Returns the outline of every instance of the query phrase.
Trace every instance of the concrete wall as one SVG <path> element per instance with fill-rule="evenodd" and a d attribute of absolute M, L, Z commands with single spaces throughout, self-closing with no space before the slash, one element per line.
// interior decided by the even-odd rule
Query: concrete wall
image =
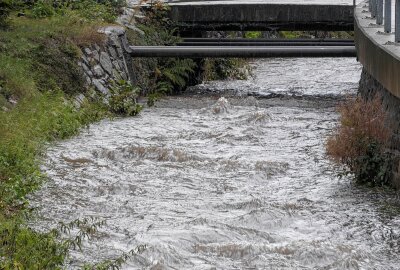
<path fill-rule="evenodd" d="M 212 3 L 202 3 L 198 4 L 189 2 L 185 4 L 179 3 L 171 3 L 170 17 L 182 31 L 199 30 L 262 30 L 266 31 L 271 30 L 328 30 L 332 31 L 339 30 L 352 30 L 354 21 L 353 18 L 353 7 L 345 5 L 297 4 L 272 4 L 267 2 L 261 3 L 242 3 L 232 2 L 224 4 Z"/>
<path fill-rule="evenodd" d="M 400 189 L 400 78 L 399 74 L 400 70 L 400 54 L 393 53 L 392 48 L 388 47 L 388 42 L 382 42 L 382 37 L 387 38 L 373 22 L 373 20 L 368 18 L 365 13 L 365 6 L 358 5 L 355 15 L 355 38 L 358 60 L 363 64 L 364 68 L 361 77 L 359 88 L 360 95 L 367 99 L 371 99 L 378 93 L 382 98 L 384 107 L 388 113 L 390 125 L 393 129 L 393 133 L 388 151 L 392 154 L 394 158 L 392 172 L 392 181 L 395 187 Z"/>
<path fill-rule="evenodd" d="M 372 28 L 371 22 L 365 22 L 362 16 L 366 16 L 364 15 L 356 13 L 354 29 L 355 33 L 355 40 L 358 58 L 368 73 L 374 77 L 381 85 L 396 97 L 400 98 L 400 78 L 399 74 L 400 70 L 400 54 L 393 53 L 388 46 L 380 43 L 379 42 L 380 35 L 384 36 L 384 34 L 380 34 L 378 28 Z"/>

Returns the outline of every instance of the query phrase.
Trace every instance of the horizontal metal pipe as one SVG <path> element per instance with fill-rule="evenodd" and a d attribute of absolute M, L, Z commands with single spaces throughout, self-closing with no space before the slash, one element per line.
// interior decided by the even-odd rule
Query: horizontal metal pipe
<path fill-rule="evenodd" d="M 353 42 L 180 42 L 175 45 L 179 46 L 355 46 Z"/>
<path fill-rule="evenodd" d="M 129 52 L 132 57 L 165 57 L 188 58 L 218 58 L 222 57 L 231 58 L 261 58 L 284 57 L 356 57 L 356 52 L 355 47 L 350 46 L 311 47 L 298 46 L 288 47 L 187 47 L 171 46 L 167 47 L 153 46 L 131 46 Z"/>
<path fill-rule="evenodd" d="M 303 38 L 293 39 L 279 38 L 275 39 L 271 38 L 253 38 L 255 39 L 249 38 L 184 38 L 183 37 L 182 42 L 345 42 L 354 43 L 354 39 L 331 39 L 333 38 L 325 39 L 319 39 Z"/>

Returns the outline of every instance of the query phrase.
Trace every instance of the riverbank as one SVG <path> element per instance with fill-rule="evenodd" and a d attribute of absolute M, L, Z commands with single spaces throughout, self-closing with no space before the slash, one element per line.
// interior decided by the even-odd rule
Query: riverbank
<path fill-rule="evenodd" d="M 41 155 L 45 145 L 49 142 L 77 134 L 82 127 L 107 115 L 107 110 L 102 104 L 94 100 L 86 102 L 78 109 L 75 103 L 74 96 L 85 91 L 84 84 L 78 65 L 80 54 L 80 46 L 101 40 L 102 36 L 98 34 L 96 28 L 105 22 L 99 18 L 86 21 L 84 25 L 79 21 L 85 18 L 79 12 L 66 9 L 69 14 L 36 17 L 34 11 L 29 15 L 19 17 L 12 13 L 8 26 L 0 31 L 0 191 L 0 233 L 1 237 L 0 260 L 0 267 L 4 269 L 44 269 L 55 268 L 62 264 L 67 251 L 63 243 L 57 241 L 54 232 L 39 233 L 27 228 L 26 219 L 30 214 L 26 207 L 27 205 L 26 195 L 37 189 L 45 178 L 39 168 Z"/>

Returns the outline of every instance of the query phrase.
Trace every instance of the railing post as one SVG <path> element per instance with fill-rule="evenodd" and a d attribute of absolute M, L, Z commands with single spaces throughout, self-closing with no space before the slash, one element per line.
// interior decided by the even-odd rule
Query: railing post
<path fill-rule="evenodd" d="M 372 10 L 372 0 L 369 0 L 368 3 L 368 8 L 371 13 Z"/>
<path fill-rule="evenodd" d="M 384 22 L 384 31 L 387 33 L 391 33 L 391 0 L 385 0 L 385 5 Z"/>
<path fill-rule="evenodd" d="M 382 25 L 383 23 L 383 0 L 377 0 L 377 23 L 378 25 Z"/>
<path fill-rule="evenodd" d="M 371 10 L 371 17 L 374 18 L 376 17 L 377 5 L 377 0 L 371 0 L 372 5 Z"/>
<path fill-rule="evenodd" d="M 400 42 L 400 0 L 394 0 L 396 1 L 395 4 L 395 42 Z"/>

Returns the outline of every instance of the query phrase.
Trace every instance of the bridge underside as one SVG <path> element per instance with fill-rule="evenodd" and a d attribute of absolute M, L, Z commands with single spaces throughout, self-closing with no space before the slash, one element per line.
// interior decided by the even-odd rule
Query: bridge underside
<path fill-rule="evenodd" d="M 267 31 L 272 30 L 295 31 L 310 30 L 333 31 L 352 31 L 354 26 L 353 6 L 349 5 L 336 5 L 332 4 L 328 5 L 314 4 L 285 4 L 262 2 L 258 3 L 212 2 L 179 2 L 170 4 L 170 17 L 175 23 L 181 32 L 202 31 Z"/>

